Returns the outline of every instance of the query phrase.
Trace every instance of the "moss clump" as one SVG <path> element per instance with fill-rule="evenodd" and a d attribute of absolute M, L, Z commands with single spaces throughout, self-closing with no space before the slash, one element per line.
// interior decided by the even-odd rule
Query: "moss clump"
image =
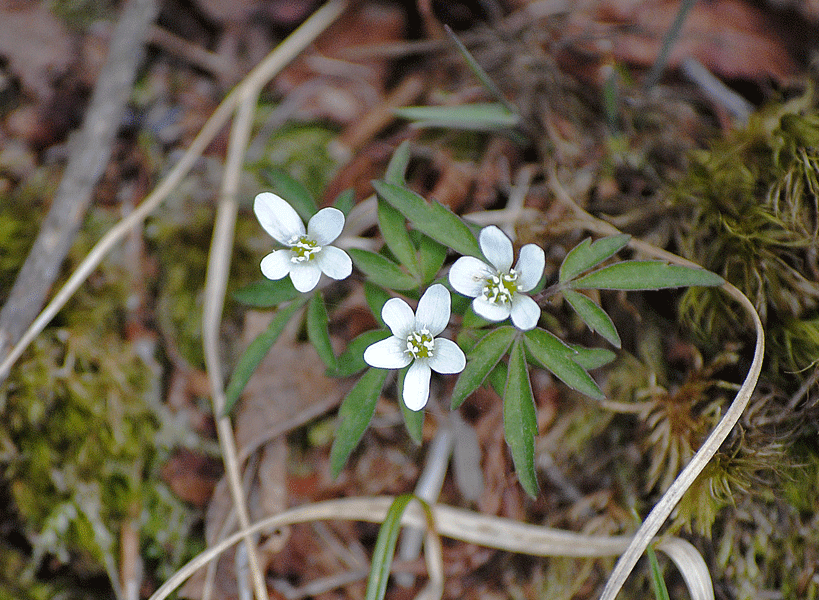
<path fill-rule="evenodd" d="M 690 171 L 672 190 L 672 196 L 683 215 L 679 239 L 684 255 L 723 276 L 743 291 L 753 301 L 765 323 L 772 352 L 768 353 L 767 370 L 773 376 L 807 368 L 819 354 L 819 311 L 819 268 L 817 264 L 819 221 L 819 115 L 814 97 L 810 94 L 793 102 L 772 108 L 753 117 L 747 127 L 717 142 L 710 149 L 693 153 Z M 735 310 L 717 291 L 692 288 L 685 293 L 682 303 L 683 314 L 718 339 L 745 325 L 736 321 Z"/>

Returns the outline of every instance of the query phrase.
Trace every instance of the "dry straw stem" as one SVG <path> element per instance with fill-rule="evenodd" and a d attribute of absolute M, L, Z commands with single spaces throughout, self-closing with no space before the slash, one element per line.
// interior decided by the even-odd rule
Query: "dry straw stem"
<path fill-rule="evenodd" d="M 404 527 L 428 528 L 425 556 L 430 582 L 419 598 L 439 598 L 443 580 L 438 535 L 491 548 L 535 556 L 590 558 L 616 556 L 625 550 L 632 538 L 626 535 L 616 536 L 594 536 L 565 531 L 438 504 L 430 506 L 435 532 L 431 540 L 426 513 L 415 502 L 406 509 L 401 522 Z M 238 532 L 201 553 L 178 571 L 151 596 L 149 600 L 164 600 L 190 576 L 247 535 L 268 531 L 294 524 L 325 520 L 349 520 L 379 523 L 385 519 L 394 497 L 374 497 L 346 498 L 315 503 L 293 508 L 253 524 L 248 530 Z M 676 537 L 658 543 L 657 549 L 667 554 L 684 574 L 693 600 L 708 600 L 714 598 L 709 589 L 710 581 L 701 558 L 697 559 L 697 551 L 689 543 Z M 428 595 L 432 589 L 436 590 L 436 595 Z M 691 575 L 697 567 L 699 571 Z"/>
<path fill-rule="evenodd" d="M 225 401 L 223 369 L 220 357 L 219 344 L 220 326 L 229 271 L 238 207 L 238 191 L 245 151 L 249 142 L 259 90 L 254 90 L 240 104 L 231 131 L 222 186 L 208 262 L 203 311 L 203 337 L 204 357 L 211 389 L 212 400 L 220 446 L 233 502 L 241 528 L 246 529 L 250 522 L 246 501 L 240 478 L 240 467 L 236 457 L 235 441 L 230 418 L 224 414 Z M 262 600 L 268 599 L 264 577 L 259 565 L 255 550 L 255 540 L 249 534 L 244 539 L 256 597 Z"/>
<path fill-rule="evenodd" d="M 13 365 L 29 345 L 42 331 L 100 263 L 110 250 L 122 240 L 132 228 L 140 223 L 159 206 L 190 170 L 202 153 L 228 120 L 239 103 L 249 95 L 254 95 L 269 81 L 321 34 L 345 9 L 348 2 L 344 0 L 331 0 L 315 13 L 287 38 L 246 76 L 228 95 L 216 109 L 180 160 L 168 174 L 128 217 L 124 218 L 105 234 L 71 275 L 67 281 L 34 321 L 0 364 L 0 382 L 7 377 Z"/>
<path fill-rule="evenodd" d="M 714 455 L 726 438 L 746 407 L 756 386 L 761 371 L 764 353 L 764 330 L 758 314 L 750 300 L 737 288 L 726 282 L 721 289 L 739 303 L 752 319 L 756 336 L 754 355 L 749 371 L 734 399 L 713 431 L 646 518 L 617 563 L 601 595 L 601 600 L 614 600 L 641 556 L 684 494 Z M 588 230 L 603 235 L 613 235 L 621 233 L 617 228 L 587 213 L 572 200 L 558 179 L 556 172 L 552 169 L 549 174 L 549 183 L 558 200 L 567 205 L 579 219 L 579 225 Z M 639 240 L 632 239 L 629 244 L 632 248 L 652 257 L 685 266 L 698 267 L 695 263 Z"/>

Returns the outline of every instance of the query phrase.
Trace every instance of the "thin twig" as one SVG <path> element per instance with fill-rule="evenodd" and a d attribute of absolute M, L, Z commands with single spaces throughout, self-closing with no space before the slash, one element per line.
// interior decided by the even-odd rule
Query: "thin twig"
<path fill-rule="evenodd" d="M 246 529 L 250 522 L 245 495 L 241 484 L 239 464 L 236 457 L 235 441 L 230 418 L 225 413 L 224 377 L 219 348 L 219 335 L 232 251 L 238 205 L 238 191 L 245 151 L 249 142 L 258 95 L 248 95 L 240 105 L 232 128 L 219 205 L 215 222 L 206 278 L 203 314 L 203 341 L 205 362 L 211 388 L 212 400 L 219 441 L 233 502 L 241 527 Z M 261 600 L 268 600 L 267 591 L 255 551 L 255 540 L 249 536 L 244 541 L 249 565 L 253 580 L 256 597 Z"/>
<path fill-rule="evenodd" d="M 94 188 L 111 156 L 113 143 L 120 124 L 122 111 L 131 93 L 148 28 L 158 12 L 158 2 L 154 0 L 133 0 L 126 4 L 112 35 L 110 49 L 105 63 L 98 77 L 90 104 L 82 127 L 72 138 L 71 153 L 58 189 L 29 254 L 19 273 L 0 314 L 0 357 L 5 357 L 10 347 L 18 341 L 44 303 L 47 294 L 60 272 L 60 268 L 79 230 L 92 198 Z M 8 368 L 0 368 L 0 384 L 4 381 L 8 373 Z M 15 359 L 10 357 L 3 364 Z"/>

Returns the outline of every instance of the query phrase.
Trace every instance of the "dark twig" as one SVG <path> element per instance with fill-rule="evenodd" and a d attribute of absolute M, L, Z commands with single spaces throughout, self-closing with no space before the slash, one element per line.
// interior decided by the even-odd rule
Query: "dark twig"
<path fill-rule="evenodd" d="M 111 156 L 113 141 L 118 130 L 124 106 L 130 96 L 148 29 L 158 13 L 158 2 L 154 0 L 132 0 L 127 3 L 113 32 L 108 57 L 99 75 L 83 126 L 72 142 L 72 150 L 56 195 L 30 252 L 0 313 L 0 358 L 4 358 L 42 308 L 46 295 L 59 274 L 61 266 L 78 232 L 91 200 L 93 189 L 103 172 Z M 6 378 L 0 374 L 0 383 Z"/>

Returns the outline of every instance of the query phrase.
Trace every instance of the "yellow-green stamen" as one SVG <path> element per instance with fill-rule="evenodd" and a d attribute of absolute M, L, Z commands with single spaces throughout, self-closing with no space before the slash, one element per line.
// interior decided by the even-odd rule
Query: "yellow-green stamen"
<path fill-rule="evenodd" d="M 317 243 L 316 241 L 308 239 L 306 236 L 301 236 L 290 243 L 290 249 L 292 253 L 291 258 L 292 262 L 297 263 L 312 260 L 317 253 L 322 249 Z"/>
<path fill-rule="evenodd" d="M 434 351 L 434 338 L 425 327 L 422 331 L 413 332 L 408 336 L 406 341 L 407 347 L 406 352 L 410 353 L 415 358 L 432 358 Z"/>
<path fill-rule="evenodd" d="M 513 296 L 516 292 L 518 288 L 517 283 L 518 274 L 513 268 L 507 273 L 499 273 L 486 279 L 482 294 L 485 299 L 494 304 L 505 304 L 511 302 Z"/>

